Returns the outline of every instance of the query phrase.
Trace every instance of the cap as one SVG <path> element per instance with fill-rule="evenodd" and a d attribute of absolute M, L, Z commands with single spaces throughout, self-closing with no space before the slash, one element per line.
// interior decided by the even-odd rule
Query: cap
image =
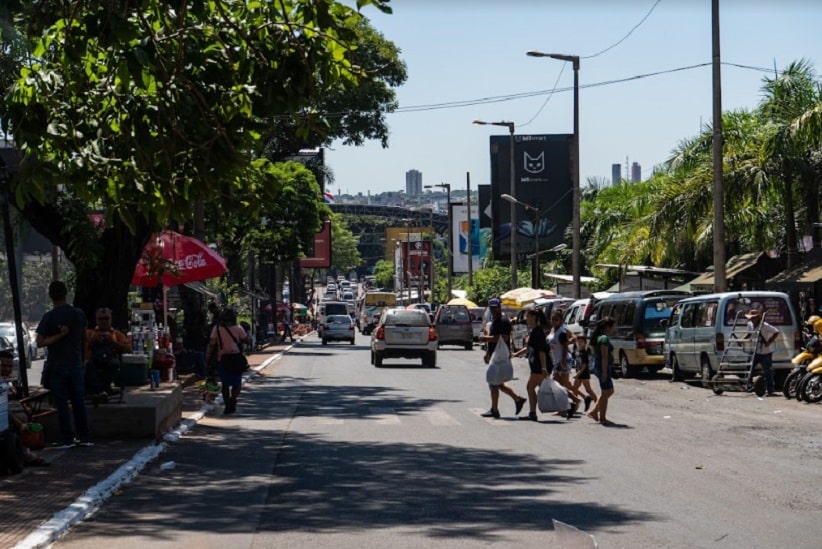
<path fill-rule="evenodd" d="M 488 300 L 488 306 L 491 307 L 500 307 L 501 303 L 499 299 L 497 298 L 492 298 Z"/>

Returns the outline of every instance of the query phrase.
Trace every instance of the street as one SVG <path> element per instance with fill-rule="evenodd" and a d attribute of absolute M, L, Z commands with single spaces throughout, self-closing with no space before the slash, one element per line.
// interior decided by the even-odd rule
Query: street
<path fill-rule="evenodd" d="M 669 383 L 666 376 L 618 381 L 608 416 L 617 426 L 605 428 L 583 416 L 569 420 L 541 413 L 539 424 L 514 419 L 514 402 L 502 395 L 500 421 L 478 417 L 490 406 L 481 351 L 446 347 L 439 350 L 438 369 L 421 368 L 417 360 L 388 360 L 379 370 L 369 364 L 368 339 L 358 334 L 356 347 L 343 344 L 323 346 L 311 335 L 253 380 L 242 392 L 236 416 L 208 416 L 84 523 L 77 525 L 56 547 L 298 547 L 559 547 L 551 525 L 554 518 L 594 535 L 601 548 L 672 547 L 819 547 L 822 501 L 816 482 L 820 465 L 822 408 L 797 402 L 738 393 L 718 395 L 695 385 Z M 524 360 L 516 359 L 513 386 L 522 395 L 528 370 Z"/>

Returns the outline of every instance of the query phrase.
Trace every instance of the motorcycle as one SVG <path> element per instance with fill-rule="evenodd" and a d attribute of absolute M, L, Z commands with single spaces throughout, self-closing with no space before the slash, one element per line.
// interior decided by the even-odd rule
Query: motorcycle
<path fill-rule="evenodd" d="M 822 347 L 819 336 L 814 335 L 791 361 L 795 366 L 786 377 L 783 384 L 783 394 L 786 398 L 791 399 L 798 398 L 798 388 L 801 382 L 807 373 L 807 366 L 814 361 L 818 355 L 822 355 Z"/>
<path fill-rule="evenodd" d="M 800 381 L 797 387 L 797 399 L 810 403 L 814 403 L 822 401 L 822 355 L 813 360 L 807 367 L 807 371 Z"/>

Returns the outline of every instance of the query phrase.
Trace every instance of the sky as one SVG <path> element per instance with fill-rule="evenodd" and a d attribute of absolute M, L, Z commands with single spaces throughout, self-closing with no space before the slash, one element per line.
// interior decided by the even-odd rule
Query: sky
<path fill-rule="evenodd" d="M 390 130 L 389 147 L 384 150 L 377 141 L 356 148 L 336 142 L 326 149 L 326 162 L 335 176 L 329 188 L 334 194 L 376 193 L 405 190 L 405 172 L 414 168 L 422 173 L 424 186 L 445 182 L 464 189 L 469 172 L 472 187 L 490 183 L 489 135 L 507 135 L 507 128 L 472 125 L 472 120 L 514 121 L 517 134 L 573 133 L 573 72 L 571 63 L 524 55 L 530 50 L 580 56 L 580 179 L 583 186 L 589 178 L 611 179 L 611 165 L 619 162 L 626 177 L 625 162 L 641 164 L 643 180 L 685 139 L 699 134 L 701 126 L 712 122 L 712 89 L 711 0 L 392 0 L 393 15 L 385 15 L 373 8 L 363 9 L 373 26 L 398 46 L 408 69 L 408 81 L 396 90 L 399 110 L 386 116 Z M 762 79 L 804 57 L 822 74 L 822 41 L 817 30 L 822 17 L 822 3 L 817 0 L 720 0 L 722 110 L 754 109 L 761 100 Z M 467 106 L 458 106 L 453 103 L 486 99 Z M 447 108 L 431 109 L 432 104 L 448 104 Z M 700 63 L 706 66 L 680 70 Z"/>

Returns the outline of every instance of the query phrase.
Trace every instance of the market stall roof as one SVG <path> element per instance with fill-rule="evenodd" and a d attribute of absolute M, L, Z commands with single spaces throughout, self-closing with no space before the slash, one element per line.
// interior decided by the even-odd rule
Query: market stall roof
<path fill-rule="evenodd" d="M 544 272 L 544 276 L 550 277 L 556 279 L 568 282 L 573 282 L 573 276 L 571 275 L 554 273 Z M 596 277 L 580 276 L 580 282 L 584 283 L 593 282 L 597 282 L 598 280 Z"/>
<path fill-rule="evenodd" d="M 769 289 L 787 291 L 812 289 L 814 285 L 822 279 L 822 250 L 815 249 L 808 252 L 804 261 L 800 264 L 792 269 L 784 271 L 769 279 L 766 284 Z"/>
<path fill-rule="evenodd" d="M 726 261 L 726 280 L 730 280 L 739 275 L 744 271 L 755 266 L 764 254 L 762 251 L 733 256 Z M 714 274 L 712 270 L 701 275 L 676 289 L 682 289 L 687 285 L 689 291 L 707 291 L 712 292 L 714 285 Z"/>

